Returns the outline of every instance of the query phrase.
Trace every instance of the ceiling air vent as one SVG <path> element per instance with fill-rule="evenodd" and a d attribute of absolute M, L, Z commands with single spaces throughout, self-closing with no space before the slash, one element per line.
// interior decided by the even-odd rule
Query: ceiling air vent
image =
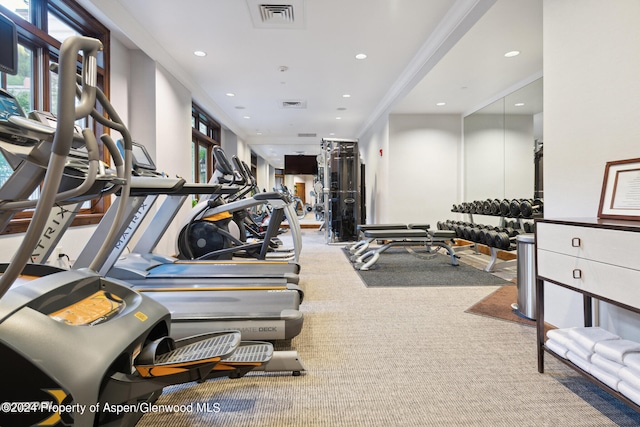
<path fill-rule="evenodd" d="M 260 12 L 260 16 L 263 23 L 294 23 L 294 14 L 293 5 L 289 4 L 261 4 L 259 7 Z"/>
<path fill-rule="evenodd" d="M 298 133 L 298 137 L 315 137 L 318 135 L 315 133 Z"/>
<path fill-rule="evenodd" d="M 254 0 L 245 0 L 247 4 L 248 8 L 254 28 L 263 29 L 305 29 L 305 0 L 288 0 L 284 1 Z"/>
<path fill-rule="evenodd" d="M 302 100 L 285 100 L 281 101 L 281 108 L 288 109 L 306 109 L 307 106 L 306 101 Z"/>

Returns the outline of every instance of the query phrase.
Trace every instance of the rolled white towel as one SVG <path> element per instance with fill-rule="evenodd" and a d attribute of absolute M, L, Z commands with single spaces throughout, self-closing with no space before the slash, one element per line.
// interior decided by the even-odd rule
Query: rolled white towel
<path fill-rule="evenodd" d="M 561 329 L 552 329 L 547 332 L 547 337 L 564 346 L 566 346 L 566 342 L 571 339 L 569 333 L 570 329 L 574 328 L 563 328 Z"/>
<path fill-rule="evenodd" d="M 549 349 L 553 351 L 553 352 L 566 359 L 568 350 L 564 345 L 550 338 L 545 342 L 545 346 Z"/>
<path fill-rule="evenodd" d="M 617 391 L 618 389 L 618 385 L 621 380 L 618 376 L 609 373 L 600 368 L 594 364 L 590 368 L 590 373 L 596 378 L 611 388 Z"/>
<path fill-rule="evenodd" d="M 633 387 L 640 390 L 640 376 L 638 373 L 627 367 L 625 367 L 619 371 L 619 377 L 628 384 Z"/>
<path fill-rule="evenodd" d="M 568 359 L 578 367 L 584 371 L 588 373 L 590 372 L 592 365 L 589 361 L 572 352 L 573 351 L 568 351 L 567 356 Z"/>
<path fill-rule="evenodd" d="M 569 340 L 566 344 L 566 348 L 571 352 L 572 352 L 588 362 L 590 362 L 591 357 L 594 353 L 586 349 L 575 341 Z"/>
<path fill-rule="evenodd" d="M 640 405 L 640 391 L 625 381 L 619 382 L 618 387 L 619 392 L 620 392 L 635 403 Z"/>
<path fill-rule="evenodd" d="M 580 327 L 576 328 L 573 328 L 568 331 L 571 338 L 588 351 L 593 352 L 596 343 L 602 341 L 616 339 L 620 339 L 620 337 L 600 327 Z"/>
<path fill-rule="evenodd" d="M 640 352 L 640 343 L 624 339 L 614 340 L 607 340 L 596 343 L 594 347 L 594 351 L 599 354 L 608 359 L 616 362 L 622 364 L 625 354 L 636 352 Z"/>
<path fill-rule="evenodd" d="M 623 364 L 629 367 L 635 371 L 639 373 L 640 373 L 640 353 L 628 353 L 624 356 L 623 360 Z"/>
<path fill-rule="evenodd" d="M 620 364 L 604 357 L 597 353 L 596 353 L 591 356 L 590 362 L 594 365 L 608 373 L 619 377 L 619 371 L 626 366 L 621 364 Z"/>

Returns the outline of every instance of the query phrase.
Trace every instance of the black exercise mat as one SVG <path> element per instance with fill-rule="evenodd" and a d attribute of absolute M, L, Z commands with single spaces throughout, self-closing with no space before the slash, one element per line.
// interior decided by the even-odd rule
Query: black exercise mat
<path fill-rule="evenodd" d="M 484 271 L 460 262 L 458 266 L 452 266 L 450 256 L 438 253 L 434 254 L 428 254 L 421 252 L 411 253 L 405 249 L 395 248 L 383 253 L 376 264 L 368 271 L 357 271 L 367 287 L 409 287 L 432 286 L 500 286 L 512 283 Z M 345 249 L 345 255 L 350 258 L 350 254 Z"/>

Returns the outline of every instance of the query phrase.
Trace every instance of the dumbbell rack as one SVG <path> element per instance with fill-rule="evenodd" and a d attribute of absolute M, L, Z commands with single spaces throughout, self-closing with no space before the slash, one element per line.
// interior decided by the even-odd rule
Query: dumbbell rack
<path fill-rule="evenodd" d="M 506 199 L 501 202 L 497 199 L 493 200 L 489 199 L 485 201 L 476 201 L 453 206 L 452 212 L 466 214 L 471 224 L 477 224 L 474 220 L 473 214 L 501 217 L 498 227 L 506 228 L 508 218 L 517 221 L 518 229 L 525 230 L 529 227 L 525 225 L 525 220 L 542 217 L 542 200 L 538 199 L 534 201 L 526 200 L 529 204 L 528 209 L 533 205 L 539 206 L 539 211 L 535 211 L 531 210 L 527 216 L 523 216 L 518 205 L 516 200 L 509 202 Z M 516 250 L 515 246 L 505 249 L 500 249 L 492 246 L 486 245 L 489 249 L 491 257 L 483 271 L 493 272 L 498 268 L 504 268 L 516 265 L 517 259 L 505 260 L 500 260 L 498 257 L 499 252 L 508 252 L 512 253 Z M 474 253 L 478 254 L 478 242 L 473 242 L 472 244 L 458 247 L 458 251 L 467 250 L 473 248 Z"/>
<path fill-rule="evenodd" d="M 489 272 L 494 272 L 496 269 L 509 267 L 515 265 L 516 259 L 505 260 L 501 260 L 497 255 L 501 252 L 507 252 L 512 253 L 515 249 L 511 250 L 507 249 L 499 249 L 495 247 L 484 245 L 489 249 L 490 253 L 490 259 L 484 269 L 484 271 Z M 468 245 L 459 246 L 459 251 L 469 250 L 473 250 L 475 254 L 479 254 L 478 245 L 482 243 L 473 242 Z"/>

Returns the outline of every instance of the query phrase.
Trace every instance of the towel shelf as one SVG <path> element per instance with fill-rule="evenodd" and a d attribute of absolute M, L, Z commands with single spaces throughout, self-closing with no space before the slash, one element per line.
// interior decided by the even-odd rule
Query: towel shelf
<path fill-rule="evenodd" d="M 586 327 L 593 326 L 593 298 L 636 313 L 640 313 L 640 293 L 637 288 L 640 281 L 640 266 L 637 260 L 637 249 L 640 244 L 640 223 L 628 221 L 589 219 L 536 219 L 536 309 L 538 372 L 544 373 L 544 354 L 548 353 L 575 370 L 597 385 L 635 410 L 640 412 L 640 406 L 616 390 L 612 389 L 590 374 L 584 371 L 570 361 L 559 356 L 545 346 L 544 319 L 544 287 L 546 282 L 577 292 L 583 296 L 583 320 Z"/>

